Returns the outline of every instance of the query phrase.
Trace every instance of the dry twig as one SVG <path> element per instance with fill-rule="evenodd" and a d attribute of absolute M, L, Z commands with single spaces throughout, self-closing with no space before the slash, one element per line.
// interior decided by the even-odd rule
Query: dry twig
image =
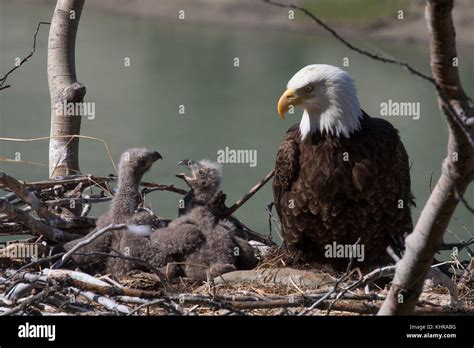
<path fill-rule="evenodd" d="M 36 49 L 36 45 L 37 37 L 41 25 L 49 25 L 52 23 L 48 22 L 38 22 L 37 26 L 33 35 L 33 40 L 32 49 L 28 55 L 27 55 L 17 64 L 7 72 L 4 76 L 0 78 L 0 90 L 6 89 L 10 87 L 11 87 L 11 85 L 7 85 L 6 82 L 8 76 L 25 63 L 34 55 Z"/>

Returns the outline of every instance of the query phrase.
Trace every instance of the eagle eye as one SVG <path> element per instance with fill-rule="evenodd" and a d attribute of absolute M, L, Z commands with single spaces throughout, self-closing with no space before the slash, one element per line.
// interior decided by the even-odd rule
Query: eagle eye
<path fill-rule="evenodd" d="M 305 86 L 304 90 L 309 93 L 310 92 L 314 91 L 313 90 L 313 86 L 312 85 L 308 85 L 306 86 Z"/>

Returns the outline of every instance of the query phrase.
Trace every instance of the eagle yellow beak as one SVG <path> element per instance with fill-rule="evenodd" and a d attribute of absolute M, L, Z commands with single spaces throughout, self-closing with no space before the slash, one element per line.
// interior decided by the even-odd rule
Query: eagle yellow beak
<path fill-rule="evenodd" d="M 279 114 L 282 119 L 285 119 L 285 115 L 289 110 L 291 106 L 295 107 L 296 106 L 300 104 L 301 104 L 302 100 L 300 97 L 296 96 L 294 90 L 292 89 L 287 89 L 280 98 L 279 100 L 277 109 Z"/>

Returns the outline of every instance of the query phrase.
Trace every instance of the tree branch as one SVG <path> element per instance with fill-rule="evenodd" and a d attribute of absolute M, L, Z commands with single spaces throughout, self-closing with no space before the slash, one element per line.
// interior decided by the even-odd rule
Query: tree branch
<path fill-rule="evenodd" d="M 49 211 L 43 204 L 36 196 L 33 192 L 27 189 L 23 183 L 19 181 L 5 173 L 0 171 L 0 187 L 8 189 L 15 193 L 16 196 L 32 207 L 32 209 L 36 210 L 39 216 L 52 222 L 59 219 L 58 217 Z"/>
<path fill-rule="evenodd" d="M 85 0 L 57 0 L 50 28 L 48 51 L 48 80 L 50 93 L 51 113 L 51 136 L 49 148 L 49 177 L 70 175 L 79 172 L 79 159 L 78 155 L 79 141 L 78 137 L 66 137 L 80 134 L 81 120 L 81 115 L 68 113 L 65 109 L 70 110 L 63 104 L 77 103 L 82 101 L 86 91 L 85 87 L 77 81 L 75 65 L 75 47 L 76 35 L 83 6 Z"/>
<path fill-rule="evenodd" d="M 310 11 L 303 7 L 295 4 L 287 4 L 281 3 L 271 0 L 263 0 L 264 2 L 277 7 L 295 9 L 300 11 L 310 18 L 315 22 L 322 27 L 348 48 L 360 54 L 381 62 L 396 65 L 403 67 L 411 73 L 429 82 L 435 87 L 439 97 L 442 101 L 447 113 L 456 121 L 463 130 L 468 138 L 470 143 L 474 146 L 474 112 L 467 112 L 455 104 L 453 106 L 450 101 L 449 94 L 442 88 L 441 88 L 436 79 L 419 71 L 407 63 L 399 60 L 383 57 L 360 48 L 354 45 L 341 36 L 337 31 L 333 29 L 316 16 Z"/>
<path fill-rule="evenodd" d="M 99 237 L 104 234 L 112 230 L 117 230 L 126 228 L 128 226 L 125 224 L 109 224 L 103 228 L 96 231 L 96 232 L 92 233 L 88 236 L 79 242 L 64 255 L 61 260 L 51 267 L 53 269 L 58 269 L 68 261 L 78 250 L 91 243 Z"/>
<path fill-rule="evenodd" d="M 16 220 L 20 222 L 24 225 L 28 227 L 32 234 L 36 236 L 43 236 L 48 239 L 57 242 L 63 242 L 73 240 L 77 238 L 77 236 L 60 230 L 52 227 L 46 224 L 39 220 L 34 219 L 22 210 L 15 207 L 5 199 L 0 198 L 0 212 L 5 213 L 8 217 Z"/>
<path fill-rule="evenodd" d="M 468 99 L 462 88 L 457 68 L 453 64 L 453 58 L 457 57 L 455 42 L 455 31 L 451 15 L 454 0 L 428 0 L 426 4 L 426 18 L 430 35 L 430 55 L 432 70 L 437 83 L 443 94 L 450 97 L 448 104 L 439 96 L 439 103 L 446 116 L 449 134 L 448 141 L 448 153 L 442 164 L 442 173 L 422 211 L 413 233 L 406 238 L 406 251 L 402 259 L 397 265 L 396 273 L 389 293 L 379 313 L 383 315 L 410 314 L 414 309 L 423 289 L 424 281 L 427 275 L 435 253 L 443 243 L 443 237 L 455 209 L 471 180 L 474 169 L 474 149 L 469 135 L 453 118 L 448 106 L 452 105 L 466 114 L 472 114 Z"/>
<path fill-rule="evenodd" d="M 469 101 L 461 86 L 457 67 L 453 63 L 453 59 L 457 57 L 455 42 L 455 31 L 451 16 L 453 0 L 428 0 L 426 7 L 426 16 L 430 33 L 431 61 L 433 78 L 412 67 L 408 63 L 374 54 L 356 47 L 304 7 L 293 4 L 285 4 L 270 0 L 262 0 L 267 3 L 278 7 L 295 9 L 301 11 L 350 49 L 377 61 L 402 66 L 413 74 L 429 82 L 436 88 L 439 103 L 447 119 L 449 132 L 448 155 L 442 164 L 442 173 L 421 214 L 414 231 L 406 240 L 406 251 L 402 260 L 398 263 L 395 278 L 388 297 L 381 309 L 379 314 L 408 314 L 413 312 L 435 253 L 442 243 L 443 235 L 457 204 L 473 177 L 474 169 L 474 109 L 470 105 Z"/>
<path fill-rule="evenodd" d="M 274 169 L 271 171 L 247 193 L 227 210 L 225 214 L 226 215 L 221 218 L 227 218 L 229 217 L 238 209 L 244 204 L 257 192 L 274 176 L 275 171 Z"/>
<path fill-rule="evenodd" d="M 6 89 L 10 87 L 12 86 L 8 84 L 7 86 L 6 81 L 10 74 L 12 73 L 21 66 L 29 60 L 34 54 L 36 50 L 36 46 L 37 36 L 41 25 L 49 25 L 52 23 L 46 22 L 39 22 L 35 30 L 33 37 L 33 42 L 32 49 L 29 54 L 24 57 L 24 58 L 20 60 L 20 62 L 8 71 L 4 76 L 0 78 L 0 90 Z"/>

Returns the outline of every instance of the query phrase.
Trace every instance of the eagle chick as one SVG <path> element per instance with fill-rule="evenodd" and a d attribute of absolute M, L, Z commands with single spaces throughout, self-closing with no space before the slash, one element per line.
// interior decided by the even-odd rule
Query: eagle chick
<path fill-rule="evenodd" d="M 151 226 L 156 222 L 156 218 L 147 211 L 139 209 L 141 198 L 139 191 L 139 184 L 144 174 L 150 169 L 154 162 L 162 158 L 158 152 L 140 148 L 132 148 L 123 153 L 119 164 L 118 183 L 117 193 L 113 197 L 109 211 L 98 218 L 94 232 L 111 224 L 126 224 L 130 226 L 128 232 L 116 231 L 109 231 L 82 248 L 79 253 L 110 253 L 111 250 L 123 249 L 120 245 L 127 245 L 141 241 L 142 236 L 136 234 L 151 234 Z M 120 267 L 122 271 L 131 267 L 131 263 L 126 261 L 126 268 L 122 259 L 112 258 L 105 260 L 103 255 L 76 255 L 72 258 L 80 268 L 89 273 L 98 273 Z M 86 238 L 88 236 L 66 243 L 63 247 L 67 251 Z"/>

